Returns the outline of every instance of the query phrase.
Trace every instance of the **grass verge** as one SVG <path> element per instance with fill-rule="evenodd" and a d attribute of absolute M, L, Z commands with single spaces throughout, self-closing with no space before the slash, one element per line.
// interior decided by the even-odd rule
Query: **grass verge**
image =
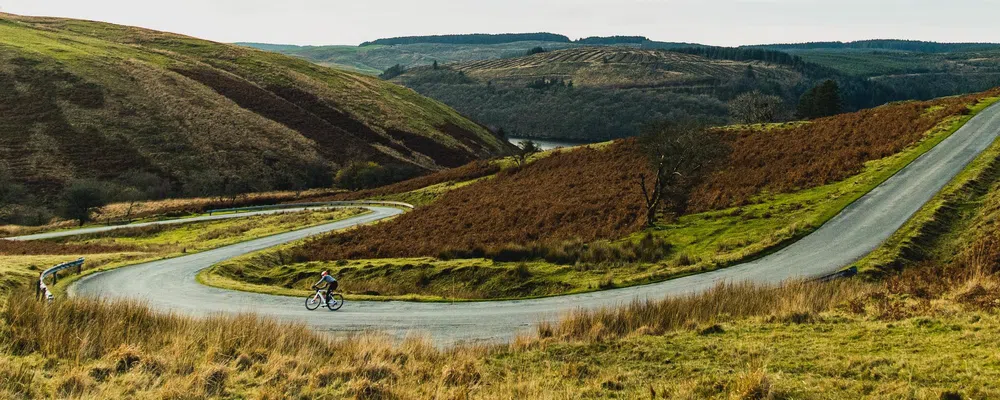
<path fill-rule="evenodd" d="M 862 272 L 871 275 L 883 274 L 890 269 L 897 269 L 929 258 L 940 257 L 950 258 L 960 250 L 945 244 L 954 241 L 952 236 L 965 231 L 965 224 L 970 223 L 969 216 L 974 215 L 982 208 L 983 200 L 1000 178 L 1000 142 L 995 142 L 976 159 L 929 202 L 925 205 L 900 229 L 881 246 L 856 264 Z M 989 105 L 983 105 L 974 111 L 980 111 Z"/>

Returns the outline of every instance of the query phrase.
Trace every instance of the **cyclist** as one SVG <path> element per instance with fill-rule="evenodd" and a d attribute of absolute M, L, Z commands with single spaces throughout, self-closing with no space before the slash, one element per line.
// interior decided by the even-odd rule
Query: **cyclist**
<path fill-rule="evenodd" d="M 312 286 L 313 289 L 321 290 L 325 290 L 325 296 L 328 302 L 333 291 L 337 289 L 338 285 L 339 285 L 337 279 L 330 275 L 328 271 L 323 271 L 321 275 L 321 279 L 317 283 Z M 320 285 L 326 283 L 325 287 L 321 287 Z"/>

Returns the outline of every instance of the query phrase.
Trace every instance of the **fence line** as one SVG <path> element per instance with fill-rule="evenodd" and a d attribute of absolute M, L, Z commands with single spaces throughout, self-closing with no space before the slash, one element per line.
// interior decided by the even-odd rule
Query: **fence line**
<path fill-rule="evenodd" d="M 73 261 L 60 264 L 40 272 L 38 285 L 36 288 L 36 297 L 43 295 L 48 299 L 54 298 L 52 294 L 45 283 L 45 278 L 51 275 L 53 278 L 53 284 L 58 283 L 58 275 L 61 271 L 75 267 L 78 274 L 82 272 L 82 267 L 85 261 L 84 257 L 74 261 Z"/>

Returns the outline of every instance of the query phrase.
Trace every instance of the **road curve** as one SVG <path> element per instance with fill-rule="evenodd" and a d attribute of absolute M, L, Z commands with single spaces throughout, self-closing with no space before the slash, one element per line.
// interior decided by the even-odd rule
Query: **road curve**
<path fill-rule="evenodd" d="M 153 304 L 156 308 L 198 315 L 235 312 L 247 312 L 307 323 L 322 331 L 343 332 L 378 330 L 402 336 L 412 332 L 428 334 L 441 344 L 463 341 L 503 341 L 525 331 L 541 320 L 551 320 L 572 309 L 620 305 L 638 299 L 656 298 L 702 291 L 722 282 L 747 281 L 778 283 L 792 278 L 820 276 L 831 273 L 861 258 L 881 244 L 997 138 L 1000 127 L 1000 108 L 999 104 L 983 111 L 965 126 L 807 237 L 777 252 L 756 261 L 706 273 L 643 286 L 533 300 L 462 303 L 349 302 L 338 312 L 305 310 L 304 299 L 236 292 L 202 286 L 195 281 L 196 272 L 223 260 L 314 234 L 372 221 L 397 210 L 372 207 L 373 214 L 322 226 L 253 241 L 189 256 L 124 268 L 90 276 L 78 282 L 71 292 L 88 296 L 120 296 L 157 299 Z"/>
<path fill-rule="evenodd" d="M 13 237 L 0 238 L 0 240 L 25 241 L 42 240 L 97 233 L 130 228 L 138 228 L 156 225 L 167 225 L 214 221 L 263 215 L 267 215 L 281 213 L 298 212 L 312 209 L 331 208 L 329 207 L 298 207 L 296 208 L 288 208 L 256 211 L 226 214 L 210 215 L 148 222 L 131 224 L 102 226 L 59 231 Z"/>

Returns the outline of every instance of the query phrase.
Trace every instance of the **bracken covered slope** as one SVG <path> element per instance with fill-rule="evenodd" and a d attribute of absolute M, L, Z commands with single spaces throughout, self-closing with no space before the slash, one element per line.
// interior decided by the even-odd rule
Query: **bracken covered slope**
<path fill-rule="evenodd" d="M 423 170 L 438 170 L 501 154 L 508 145 L 486 129 L 440 103 L 376 78 L 318 66 L 287 56 L 166 33 L 96 22 L 0 14 L 0 166 L 17 180 L 42 193 L 58 190 L 69 180 L 79 178 L 115 180 L 128 170 L 152 173 L 191 193 L 197 185 L 231 176 L 255 179 L 259 189 L 277 189 L 308 184 L 311 171 L 332 169 L 352 161 L 373 161 L 383 164 L 414 165 Z"/>
<path fill-rule="evenodd" d="M 599 149 L 585 148 L 561 152 L 518 169 L 504 170 L 495 177 L 447 192 L 435 202 L 391 221 L 312 241 L 302 247 L 307 259 L 322 260 L 437 256 L 448 253 L 479 255 L 511 245 L 525 245 L 577 239 L 588 241 L 619 238 L 642 229 L 643 204 L 637 176 L 650 171 L 637 142 L 630 139 L 616 142 Z M 969 113 L 969 107 L 1000 93 L 994 91 L 922 102 L 907 102 L 816 120 L 810 123 L 781 126 L 725 129 L 718 132 L 731 150 L 724 162 L 690 193 L 688 213 L 729 208 L 765 201 L 768 194 L 792 193 L 841 181 L 861 172 L 865 163 L 897 154 L 920 141 L 933 127 Z M 432 176 L 423 178 L 424 183 L 436 183 Z M 412 186 L 403 182 L 395 187 L 402 189 Z M 470 165 L 463 172 L 478 171 Z"/>

